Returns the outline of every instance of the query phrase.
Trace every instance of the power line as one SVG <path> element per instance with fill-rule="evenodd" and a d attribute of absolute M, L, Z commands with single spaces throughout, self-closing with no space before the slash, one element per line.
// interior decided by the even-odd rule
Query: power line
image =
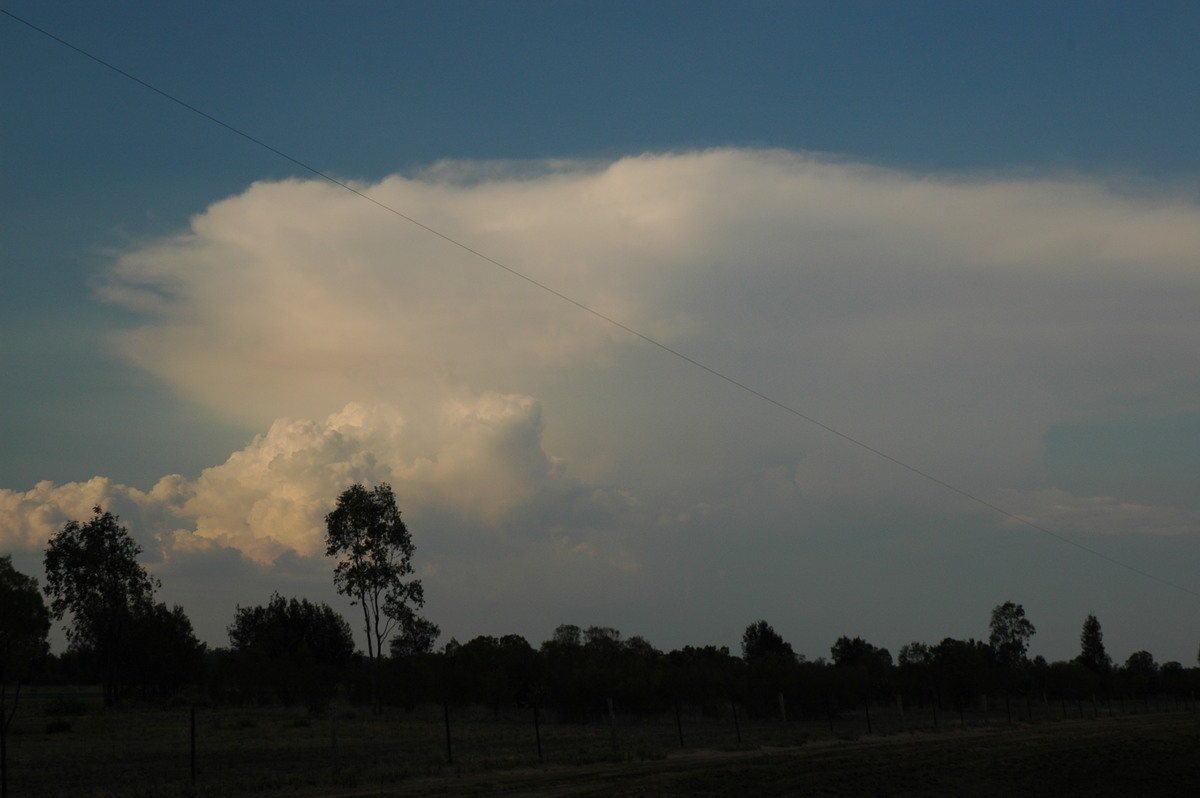
<path fill-rule="evenodd" d="M 71 50 L 298 167 L 369 202 L 387 212 L 617 328 L 787 413 L 970 501 L 1032 529 L 1140 576 L 1200 598 L 1200 593 L 1119 560 L 995 504 L 870 445 L 855 437 L 829 425 L 627 325 L 552 287 L 426 224 L 330 175 L 109 62 L 0 7 L 1 13 Z"/>

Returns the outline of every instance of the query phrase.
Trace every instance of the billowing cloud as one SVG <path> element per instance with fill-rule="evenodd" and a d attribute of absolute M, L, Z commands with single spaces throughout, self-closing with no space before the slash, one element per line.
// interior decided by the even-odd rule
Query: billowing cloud
<path fill-rule="evenodd" d="M 719 151 L 624 158 L 613 163 L 441 164 L 424 173 L 356 186 L 366 194 L 580 302 L 888 452 L 986 491 L 1036 462 L 1045 430 L 1054 422 L 1102 412 L 1114 401 L 1136 398 L 1170 412 L 1197 406 L 1199 332 L 1193 314 L 1200 296 L 1200 209 L 1178 196 L 1125 195 L 1092 181 L 919 176 L 787 152 Z M 683 468 L 719 479 L 770 449 L 793 420 L 685 367 L 614 327 L 340 188 L 312 180 L 257 184 L 197 215 L 189 231 L 124 254 L 108 276 L 101 294 L 143 314 L 146 323 L 117 337 L 119 349 L 186 395 L 238 418 L 266 425 L 281 416 L 319 418 L 353 401 L 396 403 L 427 448 L 445 431 L 436 418 L 447 397 L 488 393 L 533 396 L 546 411 L 548 441 L 583 474 L 660 473 Z M 859 490 L 863 480 L 823 469 L 843 443 L 808 436 L 784 460 L 818 462 L 812 490 Z M 680 440 L 677 426 L 705 426 L 711 457 L 686 456 L 696 440 Z"/>
<path fill-rule="evenodd" d="M 427 451 L 417 444 L 400 412 L 393 406 L 352 404 L 322 421 L 281 419 L 222 464 L 206 469 L 195 481 L 171 474 L 145 492 L 101 478 L 58 486 L 43 481 L 26 493 L 0 489 L 1 537 L 5 544 L 24 549 L 40 547 L 68 519 L 86 520 L 95 505 L 132 514 L 151 556 L 218 548 L 233 549 L 264 565 L 288 553 L 310 557 L 323 555 L 324 518 L 336 496 L 349 484 L 392 482 L 407 513 L 456 519 L 455 525 L 504 526 L 528 514 L 560 515 L 599 523 L 611 516 L 613 502 L 597 491 L 584 489 L 541 449 L 540 407 L 527 397 L 486 394 L 471 402 L 452 400 L 444 405 L 439 416 L 441 449 Z M 523 542 L 537 538 L 536 530 L 528 529 Z"/>
<path fill-rule="evenodd" d="M 810 543 L 852 534 L 903 507 L 922 523 L 935 516 L 1001 530 L 1004 519 L 667 353 L 386 210 L 322 181 L 260 182 L 196 215 L 188 231 L 126 251 L 103 278 L 100 294 L 142 318 L 113 339 L 119 351 L 185 397 L 267 431 L 196 479 L 166 477 L 147 492 L 96 481 L 0 494 L 0 535 L 13 546 L 35 547 L 66 517 L 84 517 L 92 503 L 108 499 L 127 507 L 169 568 L 191 558 L 242 556 L 264 566 L 287 557 L 319 558 L 323 514 L 350 481 L 392 482 L 408 518 L 421 520 L 425 576 L 465 617 L 506 596 L 514 614 L 573 596 L 585 607 L 615 594 L 669 603 L 731 573 L 753 580 L 755 556 L 778 564 Z M 1050 482 L 1041 464 L 1046 431 L 1057 424 L 1140 413 L 1167 417 L 1200 407 L 1200 269 L 1200 206 L 1174 193 L 1129 192 L 1092 180 L 914 174 L 780 151 L 715 150 L 624 158 L 613 162 L 449 163 L 355 188 L 466 246 L 912 467 L 1070 534 L 1171 532 L 1179 540 L 1200 531 L 1194 512 L 1114 496 L 1077 496 Z"/>

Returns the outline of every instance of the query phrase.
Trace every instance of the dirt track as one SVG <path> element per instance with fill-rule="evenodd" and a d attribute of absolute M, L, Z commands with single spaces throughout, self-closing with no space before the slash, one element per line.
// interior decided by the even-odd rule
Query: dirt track
<path fill-rule="evenodd" d="M 993 796 L 1010 795 L 1167 796 L 1200 795 L 1200 712 L 1185 712 L 968 731 L 911 734 L 812 744 L 795 748 L 680 753 L 661 760 L 562 766 L 413 780 L 382 789 L 323 794 L 327 797 L 472 795 L 549 796 L 755 796 L 832 795 L 859 796 Z"/>

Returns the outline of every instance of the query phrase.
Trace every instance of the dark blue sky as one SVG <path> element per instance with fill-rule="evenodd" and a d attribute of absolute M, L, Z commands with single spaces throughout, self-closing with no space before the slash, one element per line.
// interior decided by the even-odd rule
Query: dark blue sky
<path fill-rule="evenodd" d="M 503 257 L 531 268 L 586 301 L 627 312 L 698 357 L 885 449 L 1048 524 L 1113 529 L 1129 513 L 1128 534 L 1091 541 L 1175 581 L 1174 567 L 1197 546 L 1194 446 L 1200 380 L 1184 354 L 1194 338 L 1195 263 L 1186 254 L 1200 187 L 1200 8 L 1193 3 L 541 2 L 115 3 L 3 1 L 4 9 L 322 172 L 368 185 L 400 173 L 424 188 L 405 199 L 420 219 L 460 225 Z M 311 355 L 330 343 L 281 313 L 313 290 L 334 297 L 342 284 L 325 273 L 275 268 L 277 252 L 248 256 L 245 273 L 226 273 L 205 232 L 194 243 L 215 276 L 191 280 L 181 253 L 162 244 L 201 217 L 223 247 L 235 226 L 209 208 L 232 197 L 235 218 L 303 218 L 312 230 L 336 210 L 311 197 L 254 194 L 253 183 L 312 175 L 5 15 L 0 15 L 0 286 L 0 487 L 15 517 L 45 503 L 57 519 L 70 505 L 30 490 L 44 479 L 63 487 L 101 476 L 146 493 L 169 473 L 190 481 L 244 449 L 278 417 L 321 419 L 352 401 L 376 400 L 386 378 L 323 364 L 308 381 L 287 382 L 309 366 L 264 345 L 262 362 L 233 366 L 261 332 L 238 303 L 262 308 L 261 324 Z M 763 561 L 795 512 L 815 517 L 800 537 L 852 570 L 857 543 L 823 550 L 830 529 L 896 542 L 880 518 L 934 531 L 886 561 L 986 560 L 997 520 L 971 516 L 963 551 L 923 555 L 930 540 L 951 541 L 962 510 L 860 492 L 864 471 L 834 446 L 827 483 L 805 458 L 823 447 L 770 429 L 773 417 L 695 376 L 654 388 L 672 369 L 646 355 L 576 350 L 569 370 L 539 348 L 507 370 L 459 359 L 499 335 L 537 339 L 544 298 L 495 292 L 472 300 L 473 276 L 457 301 L 453 292 L 421 294 L 422 307 L 454 307 L 464 330 L 498 313 L 476 340 L 443 331 L 429 358 L 470 389 L 536 399 L 545 434 L 535 448 L 592 490 L 634 493 L 690 519 L 758 496 L 745 573 Z M 728 548 L 666 537 L 700 559 L 673 561 L 670 547 L 620 511 L 523 505 L 524 522 L 566 532 L 562 552 L 605 552 L 595 518 L 626 518 L 608 563 L 646 563 L 677 575 L 676 594 L 725 570 Z M 612 192 L 620 215 L 661 227 L 614 250 L 620 266 L 572 271 L 615 237 L 566 221 L 534 238 L 489 239 L 495 228 L 463 222 L 485 204 L 494 220 Z M 1069 550 L 1079 581 L 1056 622 L 1069 649 L 1091 586 L 1114 576 Z M 418 239 L 392 252 L 342 243 L 347 263 L 442 262 Z M 642 154 L 691 154 L 662 167 L 639 162 L 617 190 L 578 176 Z M 634 597 L 619 610 L 587 591 L 562 602 L 605 623 L 646 616 Z M 111 291 L 149 286 L 186 286 L 170 308 L 150 312 Z M 722 634 L 791 600 L 770 591 L 738 603 Z M 465 628 L 478 628 L 481 611 L 466 588 L 435 584 Z M 456 163 L 458 205 L 445 205 L 424 171 L 442 160 Z M 1051 608 L 1057 593 L 1047 564 L 1014 585 Z M 785 470 L 794 489 L 836 503 L 798 509 L 772 492 Z M 838 166 L 832 173 L 784 164 L 776 184 L 765 149 Z M 1012 597 L 999 565 L 971 618 Z M 534 185 L 552 193 L 556 169 L 579 180 L 579 191 L 538 205 Z M 189 529 L 218 523 L 176 497 L 171 521 Z M 132 329 L 179 347 L 167 354 L 113 335 Z M 900 621 L 865 609 L 867 630 L 887 635 Z M 469 444 L 420 443 L 448 463 Z M 285 364 L 278 383 L 254 382 L 273 356 Z M 480 529 L 512 528 L 514 516 L 484 515 Z M 389 364 L 400 372 L 425 362 L 406 350 Z M 1174 628 L 1155 639 L 1181 650 L 1185 634 Z M 130 278 L 128 256 L 160 265 Z M 914 613 L 945 602 L 910 594 Z M 442 569 L 455 559 L 454 548 L 434 548 Z M 750 590 L 733 568 L 728 595 Z M 828 209 L 800 199 L 828 189 Z M 493 206 L 489 179 L 510 194 Z M 408 395 L 386 395 L 411 417 Z M 967 634 L 951 612 L 945 634 Z M 541 434 L 529 404 L 518 415 Z M 702 158 L 709 149 L 754 156 Z M 938 407 L 956 420 L 937 430 Z M 1130 591 L 1161 590 L 1134 579 Z M 1194 601 L 1167 590 L 1161 601 Z"/>

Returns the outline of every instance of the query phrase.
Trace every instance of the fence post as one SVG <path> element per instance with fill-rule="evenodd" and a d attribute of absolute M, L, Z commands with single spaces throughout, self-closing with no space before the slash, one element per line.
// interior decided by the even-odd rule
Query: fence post
<path fill-rule="evenodd" d="M 610 726 L 611 742 L 613 750 L 618 750 L 619 748 L 613 700 L 610 696 L 606 700 Z"/>
<path fill-rule="evenodd" d="M 680 747 L 684 749 L 684 741 L 679 702 L 677 700 L 674 707 L 675 711 L 675 717 L 677 724 L 677 728 Z"/>
<path fill-rule="evenodd" d="M 190 711 L 190 776 L 191 784 L 195 785 L 197 780 L 196 767 L 196 710 L 193 706 Z"/>
<path fill-rule="evenodd" d="M 446 743 L 447 757 L 448 764 L 453 764 L 453 752 L 448 703 L 448 699 L 444 698 L 443 703 L 444 719 Z"/>
<path fill-rule="evenodd" d="M 736 738 L 738 743 L 741 744 L 742 738 L 740 730 L 740 726 L 736 704 L 735 700 L 731 698 L 731 704 L 735 729 Z"/>
<path fill-rule="evenodd" d="M 533 718 L 537 751 L 539 760 L 543 758 L 542 743 L 541 745 L 540 734 L 539 709 L 537 702 L 533 703 Z"/>

